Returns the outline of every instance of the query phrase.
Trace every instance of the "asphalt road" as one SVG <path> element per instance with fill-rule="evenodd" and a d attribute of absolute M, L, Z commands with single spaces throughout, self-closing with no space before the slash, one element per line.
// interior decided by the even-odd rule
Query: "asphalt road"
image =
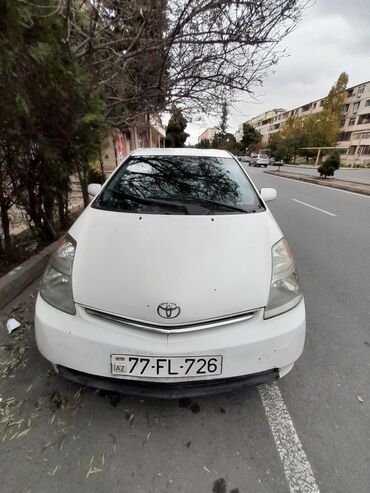
<path fill-rule="evenodd" d="M 258 187 L 276 187 L 279 197 L 270 206 L 295 254 L 306 300 L 308 323 L 307 339 L 304 353 L 292 372 L 273 390 L 257 389 L 187 401 L 162 401 L 119 396 L 79 388 L 56 377 L 35 347 L 32 329 L 27 322 L 32 316 L 36 284 L 23 293 L 13 305 L 0 313 L 1 322 L 12 312 L 23 321 L 23 329 L 9 337 L 1 325 L 0 335 L 0 493 L 43 492 L 108 492 L 254 493 L 323 492 L 346 493 L 370 493 L 370 305 L 369 294 L 370 198 L 264 174 L 262 169 L 246 168 Z M 10 419 L 6 435 L 1 432 L 3 419 Z M 269 404 L 269 395 L 275 395 L 279 405 L 274 415 L 274 400 Z M 11 375 L 4 374 L 10 363 L 15 367 Z"/>
<path fill-rule="evenodd" d="M 370 169 L 357 168 L 349 169 L 351 168 L 346 169 L 342 168 L 335 172 L 335 178 L 343 180 L 356 182 L 370 184 Z M 295 173 L 306 174 L 315 176 L 319 176 L 317 170 L 318 169 L 303 167 L 305 166 L 281 166 L 280 169 L 289 172 Z M 277 169 L 277 166 L 269 166 L 268 169 Z"/>

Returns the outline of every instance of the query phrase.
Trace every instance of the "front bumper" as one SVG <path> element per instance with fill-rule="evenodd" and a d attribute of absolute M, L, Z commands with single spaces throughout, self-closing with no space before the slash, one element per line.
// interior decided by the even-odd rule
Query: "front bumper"
<path fill-rule="evenodd" d="M 174 399 L 222 393 L 273 382 L 279 378 L 279 373 L 277 369 L 239 377 L 223 378 L 211 379 L 206 381 L 194 379 L 195 380 L 184 382 L 153 382 L 96 376 L 59 366 L 57 369 L 60 376 L 77 384 L 119 393 L 144 397 L 148 397 Z"/>
<path fill-rule="evenodd" d="M 39 295 L 36 306 L 35 323 L 36 339 L 39 350 L 64 376 L 77 382 L 102 388 L 135 394 L 164 396 L 167 387 L 169 396 L 187 396 L 231 390 L 237 386 L 255 385 L 281 377 L 289 371 L 302 352 L 305 338 L 305 310 L 303 301 L 292 310 L 284 314 L 267 320 L 263 320 L 263 310 L 258 310 L 252 319 L 220 327 L 190 332 L 166 334 L 137 329 L 99 319 L 87 314 L 81 306 L 76 306 L 77 314 L 73 317 L 47 304 Z M 223 372 L 221 376 L 173 378 L 155 378 L 111 377 L 110 354 L 126 354 L 165 357 L 183 355 L 194 357 L 205 355 L 223 355 Z"/>

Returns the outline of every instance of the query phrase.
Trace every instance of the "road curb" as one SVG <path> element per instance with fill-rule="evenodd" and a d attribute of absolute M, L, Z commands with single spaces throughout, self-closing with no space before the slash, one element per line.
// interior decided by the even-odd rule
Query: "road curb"
<path fill-rule="evenodd" d="M 284 178 L 293 179 L 297 181 L 301 181 L 326 187 L 338 189 L 360 194 L 370 196 L 370 185 L 369 185 L 341 180 L 335 180 L 334 182 L 328 181 L 324 181 L 318 178 L 312 178 L 307 175 L 301 175 L 297 176 L 297 174 L 275 171 L 264 171 L 264 173 Z"/>
<path fill-rule="evenodd" d="M 42 274 L 48 262 L 50 256 L 55 249 L 60 240 L 58 240 L 47 246 L 37 254 L 24 262 L 0 278 L 0 309 L 7 305 L 10 302 Z"/>

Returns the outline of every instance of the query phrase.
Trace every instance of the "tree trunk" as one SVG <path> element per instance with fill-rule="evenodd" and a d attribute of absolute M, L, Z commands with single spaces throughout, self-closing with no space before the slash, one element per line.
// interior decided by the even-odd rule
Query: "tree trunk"
<path fill-rule="evenodd" d="M 58 203 L 58 215 L 60 227 L 61 229 L 65 229 L 66 227 L 66 218 L 65 201 L 63 195 L 64 194 L 59 194 L 58 197 L 57 201 Z"/>
<path fill-rule="evenodd" d="M 77 164 L 76 168 L 79 180 L 83 198 L 84 206 L 85 207 L 87 207 L 89 203 L 89 197 L 87 189 L 87 184 L 86 175 L 83 170 L 79 164 Z"/>
<path fill-rule="evenodd" d="M 42 228 L 43 236 L 44 238 L 50 240 L 48 239 L 56 240 L 57 238 L 57 234 L 51 222 L 46 215 L 45 213 L 43 217 Z"/>
<path fill-rule="evenodd" d="M 116 145 L 115 140 L 115 136 L 116 135 L 112 134 L 112 140 L 114 152 L 115 158 L 115 167 L 117 167 L 118 166 L 117 153 Z"/>
<path fill-rule="evenodd" d="M 4 237 L 4 239 L 5 251 L 10 252 L 11 248 L 10 226 L 10 222 L 8 213 L 8 209 L 5 203 L 3 202 L 4 201 L 0 202 L 1 217 L 1 221 Z"/>
<path fill-rule="evenodd" d="M 102 179 L 103 183 L 105 182 L 106 178 L 104 168 L 103 158 L 102 156 L 101 149 L 99 149 L 99 159 L 102 176 Z"/>

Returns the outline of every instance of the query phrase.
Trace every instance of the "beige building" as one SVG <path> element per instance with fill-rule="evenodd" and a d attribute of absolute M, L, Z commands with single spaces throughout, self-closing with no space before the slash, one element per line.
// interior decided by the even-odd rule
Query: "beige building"
<path fill-rule="evenodd" d="M 342 125 L 340 131 L 339 139 L 337 146 L 341 154 L 341 161 L 348 164 L 370 164 L 370 81 L 363 83 L 346 89 L 342 113 Z M 290 116 L 304 116 L 315 113 L 321 112 L 325 98 L 319 99 L 290 110 L 278 109 L 271 110 L 249 120 L 248 123 L 252 124 L 262 135 L 262 144 L 266 145 L 269 139 L 270 135 L 278 131 L 285 123 Z M 235 135 L 236 139 L 240 141 L 242 133 L 242 125 L 240 125 Z"/>
<path fill-rule="evenodd" d="M 262 143 L 266 144 L 269 138 L 269 136 L 272 132 L 274 127 L 279 128 L 280 124 L 281 116 L 285 111 L 285 110 L 281 108 L 270 110 L 247 121 L 247 122 L 256 128 L 261 133 L 262 137 Z M 239 142 L 241 141 L 243 133 L 243 124 L 240 124 L 234 138 Z"/>
<path fill-rule="evenodd" d="M 104 165 L 104 170 L 109 174 L 118 166 L 122 163 L 124 159 L 129 153 L 138 148 L 147 147 L 165 147 L 165 141 L 166 131 L 158 115 L 146 115 L 137 119 L 134 125 L 128 128 L 126 132 L 121 132 L 117 130 L 113 130 L 111 135 L 108 139 L 105 149 L 102 156 Z"/>
<path fill-rule="evenodd" d="M 211 141 L 215 136 L 218 132 L 218 129 L 214 127 L 210 127 L 212 128 L 208 128 L 204 131 L 202 133 L 198 138 L 198 143 L 200 143 L 202 141 L 207 140 Z"/>

